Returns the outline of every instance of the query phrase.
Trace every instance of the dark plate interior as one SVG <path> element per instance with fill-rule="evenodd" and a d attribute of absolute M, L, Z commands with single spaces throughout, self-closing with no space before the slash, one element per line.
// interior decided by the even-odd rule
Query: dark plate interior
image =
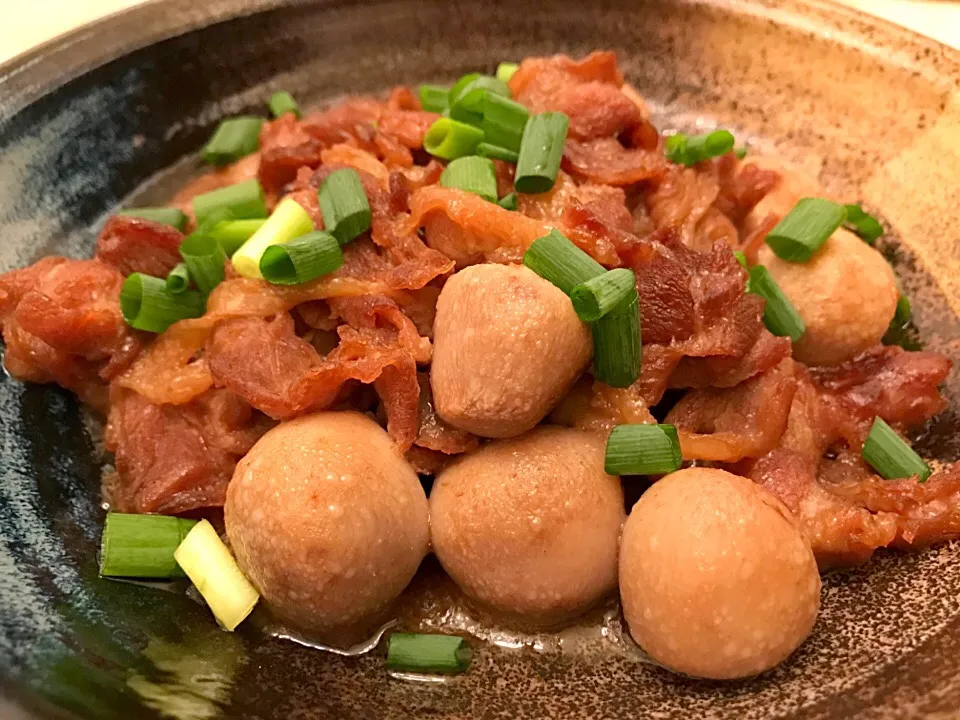
<path fill-rule="evenodd" d="M 437 81 L 527 55 L 615 48 L 631 81 L 652 101 L 662 125 L 719 121 L 766 150 L 780 152 L 817 174 L 831 192 L 881 208 L 903 240 L 886 246 L 915 302 L 917 330 L 924 343 L 959 359 L 956 308 L 960 258 L 953 230 L 960 219 L 960 105 L 955 101 L 960 64 L 954 51 L 821 2 L 581 2 L 294 2 L 267 2 L 168 0 L 128 12 L 52 44 L 0 71 L 0 271 L 51 253 L 86 256 L 103 216 L 134 193 L 162 196 L 171 180 L 155 176 L 196 150 L 220 116 L 258 107 L 272 88 L 284 87 L 316 103 L 344 93 L 378 91 L 393 84 Z M 625 654 L 483 647 L 470 674 L 441 686 L 388 678 L 379 652 L 344 659 L 262 635 L 250 627 L 232 635 L 218 631 L 205 610 L 181 594 L 97 580 L 96 555 L 101 520 L 99 451 L 75 399 L 54 387 L 27 387 L 3 377 L 0 388 L 0 691 L 38 717 L 181 718 L 516 718 L 721 717 L 738 718 L 955 717 L 960 703 L 960 547 L 949 546 L 918 555 L 883 554 L 866 567 L 826 579 L 822 615 L 813 636 L 787 664 L 760 679 L 725 685 L 685 681 Z M 957 417 L 950 411 L 929 427 L 922 441 L 926 452 L 942 459 L 957 459 Z M 196 167 L 189 158 L 173 172 L 179 177 Z M 947 389 L 954 402 L 960 399 L 955 375 Z"/>

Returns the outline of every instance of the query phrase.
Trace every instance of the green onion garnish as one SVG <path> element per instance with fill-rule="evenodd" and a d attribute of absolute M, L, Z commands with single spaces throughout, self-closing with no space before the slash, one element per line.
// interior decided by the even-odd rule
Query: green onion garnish
<path fill-rule="evenodd" d="M 165 282 L 167 291 L 175 295 L 183 292 L 187 290 L 189 285 L 190 279 L 188 269 L 186 263 L 178 263 L 167 276 Z"/>
<path fill-rule="evenodd" d="M 797 342 L 806 330 L 805 323 L 791 302 L 764 266 L 757 265 L 749 268 L 749 277 L 747 290 L 764 298 L 766 302 L 764 307 L 763 318 L 765 325 L 773 335 L 790 337 L 793 342 Z"/>
<path fill-rule="evenodd" d="M 518 198 L 517 193 L 512 192 L 499 200 L 497 204 L 506 210 L 513 211 L 517 210 L 518 204 Z"/>
<path fill-rule="evenodd" d="M 338 269 L 343 264 L 343 258 L 339 243 L 334 236 L 324 231 L 315 231 L 294 239 L 281 245 L 272 245 L 266 248 L 261 258 L 259 268 L 264 279 L 273 284 L 286 285 L 302 284 Z"/>
<path fill-rule="evenodd" d="M 208 233 L 219 242 L 227 256 L 231 257 L 254 233 L 262 227 L 267 219 L 252 219 L 250 220 L 225 220 L 217 223 L 210 228 Z"/>
<path fill-rule="evenodd" d="M 457 189 L 476 194 L 490 202 L 497 202 L 497 183 L 495 169 L 492 161 L 486 158 L 474 156 L 468 156 L 453 160 L 444 170 L 440 178 L 440 184 L 444 187 Z"/>
<path fill-rule="evenodd" d="M 635 289 L 635 276 L 631 270 L 621 268 L 611 270 L 587 280 L 573 288 L 570 295 L 574 308 L 582 321 L 590 323 L 595 322 L 629 298 Z"/>
<path fill-rule="evenodd" d="M 189 275 L 202 293 L 208 294 L 224 280 L 224 266 L 226 259 L 226 255 L 219 243 L 210 235 L 199 229 L 187 237 L 180 246 L 180 254 L 189 271 Z"/>
<path fill-rule="evenodd" d="M 550 112 L 531 116 L 526 125 L 522 138 L 514 181 L 515 187 L 519 192 L 530 194 L 542 193 L 550 190 L 554 185 L 563 155 L 569 120 L 567 115 L 557 112 Z"/>
<path fill-rule="evenodd" d="M 482 157 L 501 160 L 512 164 L 516 164 L 519 157 L 518 153 L 508 149 L 486 143 L 480 143 L 475 150 L 476 154 Z"/>
<path fill-rule="evenodd" d="M 324 182 L 319 191 L 319 200 L 326 231 L 335 236 L 341 245 L 346 245 L 371 227 L 371 210 L 360 179 L 356 171 L 350 167 L 333 172 Z"/>
<path fill-rule="evenodd" d="M 748 265 L 745 254 L 741 251 L 738 250 L 733 253 L 738 262 L 744 269 L 748 269 Z"/>
<path fill-rule="evenodd" d="M 930 477 L 932 471 L 928 464 L 880 417 L 876 417 L 862 449 L 862 457 L 869 464 L 885 479 L 897 479 L 917 476 L 918 482 L 923 483 Z"/>
<path fill-rule="evenodd" d="M 746 146 L 742 146 L 734 150 L 735 157 L 740 160 L 743 160 L 747 155 L 748 150 Z"/>
<path fill-rule="evenodd" d="M 688 166 L 692 166 L 711 158 L 720 156 L 732 151 L 736 140 L 728 130 L 717 130 L 707 134 L 697 135 L 687 135 L 683 133 L 678 133 L 665 139 L 665 152 L 668 159 L 672 162 Z"/>
<path fill-rule="evenodd" d="M 911 302 L 907 296 L 900 294 L 898 299 L 894 316 L 891 323 L 898 327 L 905 326 L 909 321 L 911 316 L 912 308 Z"/>
<path fill-rule="evenodd" d="M 519 64 L 504 62 L 498 65 L 496 72 L 496 77 L 503 83 L 508 83 L 519 68 Z"/>
<path fill-rule="evenodd" d="M 589 279 L 604 273 L 605 269 L 591 257 L 554 228 L 549 234 L 534 240 L 523 256 L 523 264 L 562 290 L 568 296 L 576 286 Z"/>
<path fill-rule="evenodd" d="M 424 137 L 423 147 L 430 154 L 443 159 L 450 160 L 473 154 L 478 145 L 484 140 L 483 131 L 471 125 L 445 118 L 440 118 L 431 125 Z"/>
<path fill-rule="evenodd" d="M 458 636 L 410 633 L 394 633 L 388 638 L 387 667 L 391 671 L 425 673 L 454 674 L 465 672 L 471 664 L 473 652 L 466 640 Z"/>
<path fill-rule="evenodd" d="M 197 522 L 172 516 L 114 513 L 107 513 L 102 535 L 100 561 L 100 575 L 110 577 L 167 578 L 183 577 L 184 573 L 174 558 L 174 552 Z"/>
<path fill-rule="evenodd" d="M 281 90 L 274 93 L 266 103 L 273 117 L 278 118 L 287 113 L 292 112 L 298 120 L 301 116 L 301 112 L 297 102 L 290 92 Z"/>
<path fill-rule="evenodd" d="M 867 243 L 872 246 L 878 238 L 882 236 L 884 232 L 883 228 L 879 221 L 873 216 L 865 212 L 859 204 L 848 204 L 844 206 L 846 211 L 846 219 L 844 223 L 845 227 L 856 234 Z"/>
<path fill-rule="evenodd" d="M 273 213 L 258 231 L 233 254 L 232 262 L 239 275 L 250 278 L 262 278 L 259 267 L 262 256 L 267 247 L 288 242 L 314 230 L 314 224 L 310 215 L 301 205 L 291 198 L 286 198 L 278 204 Z"/>
<path fill-rule="evenodd" d="M 631 424 L 615 426 L 607 441 L 605 461 L 605 471 L 612 475 L 660 475 L 673 472 L 681 468 L 682 456 L 676 427 L 672 425 L 658 425 Z"/>
<path fill-rule="evenodd" d="M 820 198 L 802 198 L 793 208 L 767 235 L 766 242 L 777 256 L 789 262 L 807 262 L 813 255 L 843 223 L 846 216 L 845 206 Z"/>
<path fill-rule="evenodd" d="M 483 117 L 481 126 L 484 132 L 484 142 L 488 144 L 498 146 L 515 152 L 519 151 L 525 127 L 529 117 L 529 112 L 525 106 L 510 99 L 496 94 L 488 94 L 484 100 L 483 111 Z"/>
<path fill-rule="evenodd" d="M 638 379 L 641 369 L 642 353 L 638 293 L 635 289 L 631 288 L 626 298 L 610 311 L 604 315 L 591 326 L 594 348 L 594 373 L 597 379 L 613 387 L 625 388 L 631 385 Z"/>
<path fill-rule="evenodd" d="M 486 103 L 486 98 L 491 95 L 498 95 L 510 97 L 510 89 L 503 83 L 495 77 L 473 74 L 464 77 L 454 85 L 449 94 L 449 114 L 452 119 L 474 125 L 479 125 L 483 119 Z"/>
<path fill-rule="evenodd" d="M 421 85 L 418 92 L 422 108 L 426 111 L 442 113 L 449 109 L 449 96 L 450 88 L 436 85 Z"/>
<path fill-rule="evenodd" d="M 193 210 L 198 224 L 202 224 L 214 213 L 221 210 L 229 211 L 233 219 L 249 219 L 266 218 L 268 213 L 264 200 L 263 191 L 257 179 L 251 179 L 246 181 L 218 189 L 210 192 L 195 196 L 192 201 Z"/>
<path fill-rule="evenodd" d="M 191 529 L 174 553 L 175 559 L 200 593 L 221 625 L 230 632 L 251 613 L 260 596 L 241 571 L 230 552 L 207 520 L 202 520 Z"/>
<path fill-rule="evenodd" d="M 182 211 L 176 208 L 156 207 L 145 207 L 122 210 L 115 214 L 119 215 L 139 218 L 171 226 L 181 231 L 186 227 L 187 217 Z"/>
<path fill-rule="evenodd" d="M 176 294 L 168 292 L 165 279 L 137 273 L 133 273 L 126 278 L 120 292 L 120 305 L 122 314 L 127 324 L 136 329 L 157 333 L 161 333 L 174 323 L 182 319 L 200 317 L 206 310 L 206 300 L 203 294 L 195 291 L 187 291 Z"/>
<path fill-rule="evenodd" d="M 209 164 L 216 165 L 228 164 L 257 151 L 259 147 L 259 135 L 264 122 L 262 118 L 251 116 L 241 116 L 226 119 L 221 122 L 203 150 L 203 160 Z"/>

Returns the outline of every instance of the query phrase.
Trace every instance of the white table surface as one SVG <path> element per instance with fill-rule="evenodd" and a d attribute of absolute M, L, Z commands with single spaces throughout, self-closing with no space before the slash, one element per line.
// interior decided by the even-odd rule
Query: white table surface
<path fill-rule="evenodd" d="M 34 46 L 96 19 L 141 3 L 145 0 L 8 0 L 0 0 L 0 63 L 10 59 Z M 840 0 L 847 4 L 896 22 L 960 49 L 960 3 L 941 0 Z"/>

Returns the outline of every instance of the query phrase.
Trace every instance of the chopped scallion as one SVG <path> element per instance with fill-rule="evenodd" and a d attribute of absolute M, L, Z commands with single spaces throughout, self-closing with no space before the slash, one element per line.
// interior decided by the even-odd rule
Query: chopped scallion
<path fill-rule="evenodd" d="M 471 125 L 443 117 L 434 122 L 430 127 L 424 137 L 424 149 L 430 154 L 443 159 L 450 160 L 473 154 L 476 148 L 484 139 L 483 131 Z"/>
<path fill-rule="evenodd" d="M 464 77 L 473 78 L 465 83 L 463 78 L 451 89 L 449 97 L 449 114 L 452 119 L 478 126 L 482 120 L 486 105 L 486 98 L 491 95 L 510 97 L 510 90 L 506 85 L 495 77 L 472 74 Z"/>
<path fill-rule="evenodd" d="M 180 254 L 189 271 L 189 275 L 202 293 L 208 294 L 224 280 L 225 274 L 224 265 L 227 258 L 225 253 L 219 243 L 213 237 L 202 230 L 198 230 L 190 235 L 180 244 Z"/>
<path fill-rule="evenodd" d="M 520 193 L 535 194 L 549 191 L 554 185 L 563 155 L 569 120 L 567 115 L 557 112 L 549 112 L 530 116 L 523 133 L 514 181 L 515 187 Z"/>
<path fill-rule="evenodd" d="M 273 213 L 258 231 L 233 254 L 232 261 L 235 269 L 240 275 L 250 278 L 261 278 L 260 263 L 263 254 L 267 247 L 284 243 L 313 231 L 314 223 L 308 212 L 292 198 L 286 198 L 278 204 Z"/>
<path fill-rule="evenodd" d="M 174 553 L 175 559 L 200 593 L 221 625 L 228 631 L 233 631 L 252 611 L 259 599 L 259 594 L 243 574 L 230 552 L 207 519 L 203 520 L 191 529 Z"/>
<path fill-rule="evenodd" d="M 672 162 L 688 166 L 692 166 L 709 159 L 723 155 L 734 149 L 735 137 L 728 130 L 717 130 L 707 134 L 697 135 L 688 135 L 680 133 L 667 137 L 664 145 L 667 158 Z"/>
<path fill-rule="evenodd" d="M 465 672 L 470 666 L 473 654 L 470 646 L 463 637 L 434 634 L 403 633 L 393 633 L 388 640 L 387 665 L 389 670 L 403 672 L 454 674 Z"/>
<path fill-rule="evenodd" d="M 748 269 L 748 265 L 745 254 L 741 251 L 738 250 L 733 253 L 738 262 L 744 269 Z"/>
<path fill-rule="evenodd" d="M 127 324 L 136 329 L 157 333 L 161 333 L 175 322 L 188 318 L 200 317 L 206 310 L 206 300 L 203 294 L 195 291 L 186 291 L 175 295 L 167 290 L 165 279 L 137 273 L 133 273 L 127 277 L 122 286 L 119 300 L 122 314 Z"/>
<path fill-rule="evenodd" d="M 630 297 L 635 293 L 635 275 L 630 269 L 618 268 L 591 278 L 573 288 L 570 297 L 575 310 L 582 321 L 590 323 L 597 321 Z"/>
<path fill-rule="evenodd" d="M 319 191 L 319 202 L 323 217 L 326 231 L 333 235 L 344 246 L 371 228 L 371 209 L 361 181 L 356 171 L 350 167 L 333 172 L 325 181 Z"/>
<path fill-rule="evenodd" d="M 846 211 L 846 219 L 843 226 L 855 233 L 868 244 L 872 246 L 878 238 L 882 236 L 884 232 L 883 227 L 877 219 L 864 211 L 860 205 L 856 204 L 848 204 L 844 206 Z"/>
<path fill-rule="evenodd" d="M 502 82 L 506 84 L 509 83 L 513 76 L 519 68 L 519 65 L 515 63 L 503 62 L 498 65 L 496 72 L 496 77 Z"/>
<path fill-rule="evenodd" d="M 453 160 L 444 170 L 440 179 L 440 184 L 444 187 L 458 189 L 476 194 L 490 202 L 497 202 L 497 186 L 496 173 L 492 161 L 486 158 L 474 156 L 468 156 Z"/>
<path fill-rule="evenodd" d="M 519 151 L 525 127 L 529 117 L 529 112 L 526 107 L 507 97 L 490 93 L 485 98 L 483 108 L 483 117 L 481 126 L 484 132 L 484 143 L 501 147 L 515 152 Z"/>
<path fill-rule="evenodd" d="M 517 210 L 518 204 L 518 198 L 517 193 L 512 192 L 498 200 L 498 205 L 506 210 L 513 211 Z"/>
<path fill-rule="evenodd" d="M 523 256 L 523 264 L 542 277 L 555 285 L 568 295 L 578 285 L 593 277 L 603 274 L 606 270 L 591 257 L 554 228 L 549 234 L 534 240 Z"/>
<path fill-rule="evenodd" d="M 928 464 L 880 417 L 876 417 L 862 449 L 862 457 L 869 464 L 885 479 L 898 479 L 916 476 L 921 484 L 930 477 L 932 471 Z"/>
<path fill-rule="evenodd" d="M 272 245 L 266 248 L 260 260 L 260 271 L 264 279 L 273 284 L 288 285 L 302 284 L 338 269 L 343 263 L 342 251 L 338 242 L 334 236 L 324 231 L 314 231 L 280 245 Z"/>
<path fill-rule="evenodd" d="M 198 521 L 170 516 L 115 513 L 107 513 L 102 535 L 100 559 L 100 575 L 108 577 L 168 578 L 184 577 L 183 572 L 174 557 L 175 550 Z"/>
<path fill-rule="evenodd" d="M 119 215 L 139 218 L 171 226 L 181 231 L 186 227 L 187 217 L 179 208 L 155 207 L 144 207 L 121 210 L 117 214 Z"/>
<path fill-rule="evenodd" d="M 681 468 L 682 456 L 677 431 L 674 425 L 636 424 L 615 426 L 607 441 L 605 461 L 605 471 L 612 475 L 661 475 L 673 472 Z"/>
<path fill-rule="evenodd" d="M 638 293 L 632 287 L 629 294 L 615 307 L 591 325 L 594 348 L 594 373 L 597 379 L 613 387 L 623 388 L 632 385 L 638 378 L 641 370 L 642 352 Z"/>
<path fill-rule="evenodd" d="M 743 160 L 747 156 L 748 150 L 746 146 L 735 148 L 734 153 L 738 160 Z"/>
<path fill-rule="evenodd" d="M 767 235 L 766 242 L 777 256 L 789 262 L 807 262 L 813 255 L 843 223 L 846 216 L 845 206 L 820 198 L 802 198 L 793 208 Z"/>
<path fill-rule="evenodd" d="M 898 298 L 894 317 L 891 323 L 899 327 L 903 327 L 909 322 L 912 311 L 912 304 L 908 297 L 901 293 Z"/>
<path fill-rule="evenodd" d="M 430 85 L 421 85 L 419 88 L 419 97 L 423 110 L 431 112 L 442 113 L 449 109 L 449 95 L 450 89 L 444 86 Z"/>
<path fill-rule="evenodd" d="M 267 103 L 269 109 L 274 118 L 278 118 L 287 113 L 293 113 L 298 120 L 301 116 L 301 112 L 297 102 L 290 92 L 281 90 L 274 93 L 269 99 Z"/>
<path fill-rule="evenodd" d="M 519 157 L 518 153 L 508 149 L 486 143 L 480 143 L 476 148 L 476 154 L 482 157 L 501 160 L 512 164 L 516 164 Z"/>
<path fill-rule="evenodd" d="M 228 164 L 257 151 L 259 147 L 259 136 L 264 120 L 253 116 L 242 116 L 226 119 L 221 122 L 203 150 L 203 160 L 209 164 L 218 165 Z"/>
<path fill-rule="evenodd" d="M 186 263 L 178 263 L 167 276 L 165 282 L 167 291 L 175 295 L 183 292 L 188 289 L 190 278 Z"/>
<path fill-rule="evenodd" d="M 251 219 L 266 218 L 268 214 L 262 189 L 256 178 L 245 181 L 196 196 L 192 200 L 193 209 L 198 224 L 202 224 L 214 213 L 221 210 L 229 211 L 233 219 Z"/>
<path fill-rule="evenodd" d="M 806 330 L 805 323 L 791 302 L 764 266 L 757 265 L 749 268 L 748 291 L 763 297 L 766 301 L 763 313 L 763 320 L 769 331 L 775 335 L 790 337 L 793 342 L 797 342 Z"/>
<path fill-rule="evenodd" d="M 226 220 L 218 222 L 209 229 L 209 234 L 217 240 L 228 257 L 232 257 L 235 252 L 258 230 L 262 227 L 267 219 L 251 219 L 247 220 Z"/>

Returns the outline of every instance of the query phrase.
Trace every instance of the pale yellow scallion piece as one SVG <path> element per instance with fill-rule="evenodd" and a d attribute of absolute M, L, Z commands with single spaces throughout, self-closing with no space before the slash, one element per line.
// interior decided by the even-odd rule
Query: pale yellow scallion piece
<path fill-rule="evenodd" d="M 313 221 L 308 212 L 295 200 L 288 198 L 280 202 L 266 221 L 232 256 L 232 263 L 239 274 L 248 278 L 262 278 L 259 265 L 264 252 L 268 247 L 285 243 L 315 230 Z"/>
<path fill-rule="evenodd" d="M 211 610 L 222 626 L 232 632 L 251 612 L 259 599 L 259 594 L 243 574 L 232 555 L 209 522 L 203 519 L 186 536 L 174 553 L 174 558 L 206 601 Z"/>

